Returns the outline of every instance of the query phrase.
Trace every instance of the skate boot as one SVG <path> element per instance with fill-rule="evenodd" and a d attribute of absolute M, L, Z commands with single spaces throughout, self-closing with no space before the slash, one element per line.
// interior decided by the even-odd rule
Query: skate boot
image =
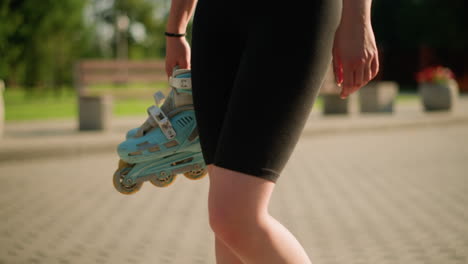
<path fill-rule="evenodd" d="M 183 174 L 190 179 L 199 179 L 206 175 L 207 170 L 203 158 L 199 142 L 197 126 L 195 119 L 191 90 L 191 75 L 190 70 L 182 69 L 175 69 L 169 81 L 171 88 L 170 93 L 159 108 L 160 101 L 164 99 L 164 95 L 158 91 L 154 96 L 156 104 L 148 108 L 148 118 L 140 127 L 127 131 L 126 140 L 119 145 L 117 150 L 120 157 L 119 166 L 113 177 L 114 187 L 123 194 L 132 194 L 140 189 L 144 181 L 149 181 L 157 187 L 167 187 L 175 180 L 177 174 Z"/>

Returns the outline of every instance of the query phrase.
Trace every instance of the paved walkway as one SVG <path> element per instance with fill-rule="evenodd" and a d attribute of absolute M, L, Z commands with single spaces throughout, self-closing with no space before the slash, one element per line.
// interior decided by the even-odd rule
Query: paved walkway
<path fill-rule="evenodd" d="M 77 132 L 77 120 L 53 121 L 6 122 L 4 139 L 0 139 L 0 161 L 27 160 L 39 158 L 91 153 L 103 153 L 115 151 L 116 145 L 122 141 L 127 130 L 140 125 L 146 118 L 143 113 L 141 117 L 115 118 L 110 129 L 105 132 Z M 437 126 L 461 123 L 468 123 L 468 94 L 460 98 L 458 106 L 455 111 L 430 113 L 422 111 L 422 106 L 419 101 L 401 102 L 395 106 L 395 112 L 391 114 L 359 114 L 354 107 L 350 115 L 324 116 L 318 108 L 314 108 L 304 129 L 304 135 L 313 135 L 358 132 L 360 131 L 397 129 L 414 127 Z"/>
<path fill-rule="evenodd" d="M 364 130 L 357 133 L 344 133 L 304 135 L 299 143 L 278 184 L 271 205 L 271 213 L 286 225 L 299 239 L 316 264 L 468 264 L 468 186 L 467 181 L 468 161 L 468 124 L 461 123 L 447 126 L 409 127 L 389 130 Z M 115 153 L 86 154 L 59 158 L 4 162 L 0 163 L 0 178 L 3 188 L 0 194 L 0 264 L 27 263 L 67 264 L 98 263 L 123 264 L 131 263 L 214 264 L 213 241 L 207 222 L 207 179 L 192 182 L 180 176 L 170 188 L 159 189 L 146 182 L 141 191 L 132 196 L 121 195 L 112 188 L 111 180 L 117 161 Z"/>
<path fill-rule="evenodd" d="M 398 104 L 394 114 L 358 114 L 354 111 L 350 116 L 323 116 L 315 109 L 310 116 L 301 139 L 276 188 L 270 211 L 296 235 L 317 264 L 395 264 L 468 264 L 468 186 L 467 181 L 468 161 L 468 97 L 462 97 L 457 111 L 441 113 L 424 113 L 416 103 Z M 0 142 L 0 178 L 3 188 L 0 197 L 0 264 L 21 263 L 118 263 L 178 263 L 214 264 L 213 239 L 207 223 L 206 208 L 208 179 L 192 182 L 180 176 L 170 188 L 158 189 L 147 182 L 139 193 L 129 197 L 119 194 L 112 187 L 111 180 L 118 161 L 114 149 L 123 138 L 125 131 L 140 124 L 143 117 L 117 118 L 108 132 L 77 132 L 75 121 L 19 122 L 7 123 L 5 136 Z"/>

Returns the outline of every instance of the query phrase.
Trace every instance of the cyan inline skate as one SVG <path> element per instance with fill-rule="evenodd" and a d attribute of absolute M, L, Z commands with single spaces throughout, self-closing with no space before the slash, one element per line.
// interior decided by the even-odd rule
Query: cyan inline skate
<path fill-rule="evenodd" d="M 177 174 L 183 174 L 190 179 L 201 179 L 207 172 L 200 146 L 192 99 L 191 82 L 191 70 L 175 68 L 169 80 L 171 88 L 170 94 L 164 101 L 160 109 L 159 105 L 164 96 L 161 92 L 154 93 L 155 105 L 148 108 L 148 118 L 140 127 L 127 131 L 126 140 L 119 145 L 117 150 L 120 157 L 119 166 L 113 177 L 114 187 L 123 194 L 132 194 L 140 189 L 144 181 L 148 180 L 157 187 L 167 187 L 175 180 Z"/>

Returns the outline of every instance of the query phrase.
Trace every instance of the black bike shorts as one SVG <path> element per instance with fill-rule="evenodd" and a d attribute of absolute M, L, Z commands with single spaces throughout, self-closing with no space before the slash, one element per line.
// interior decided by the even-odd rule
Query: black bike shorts
<path fill-rule="evenodd" d="M 341 18 L 342 0 L 310 0 L 307 5 L 298 0 L 282 2 L 255 0 L 199 0 L 195 12 L 192 39 L 192 75 L 194 107 L 203 155 L 206 163 L 258 177 L 275 182 L 289 158 L 299 138 L 331 62 L 334 35 Z"/>

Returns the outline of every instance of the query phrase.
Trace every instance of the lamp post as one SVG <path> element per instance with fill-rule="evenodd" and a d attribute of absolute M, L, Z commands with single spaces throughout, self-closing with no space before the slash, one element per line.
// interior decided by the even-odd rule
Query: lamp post
<path fill-rule="evenodd" d="M 124 15 L 118 15 L 116 21 L 116 51 L 117 49 L 116 55 L 117 59 L 124 60 L 128 59 L 128 41 L 127 34 L 130 22 L 128 16 Z"/>

